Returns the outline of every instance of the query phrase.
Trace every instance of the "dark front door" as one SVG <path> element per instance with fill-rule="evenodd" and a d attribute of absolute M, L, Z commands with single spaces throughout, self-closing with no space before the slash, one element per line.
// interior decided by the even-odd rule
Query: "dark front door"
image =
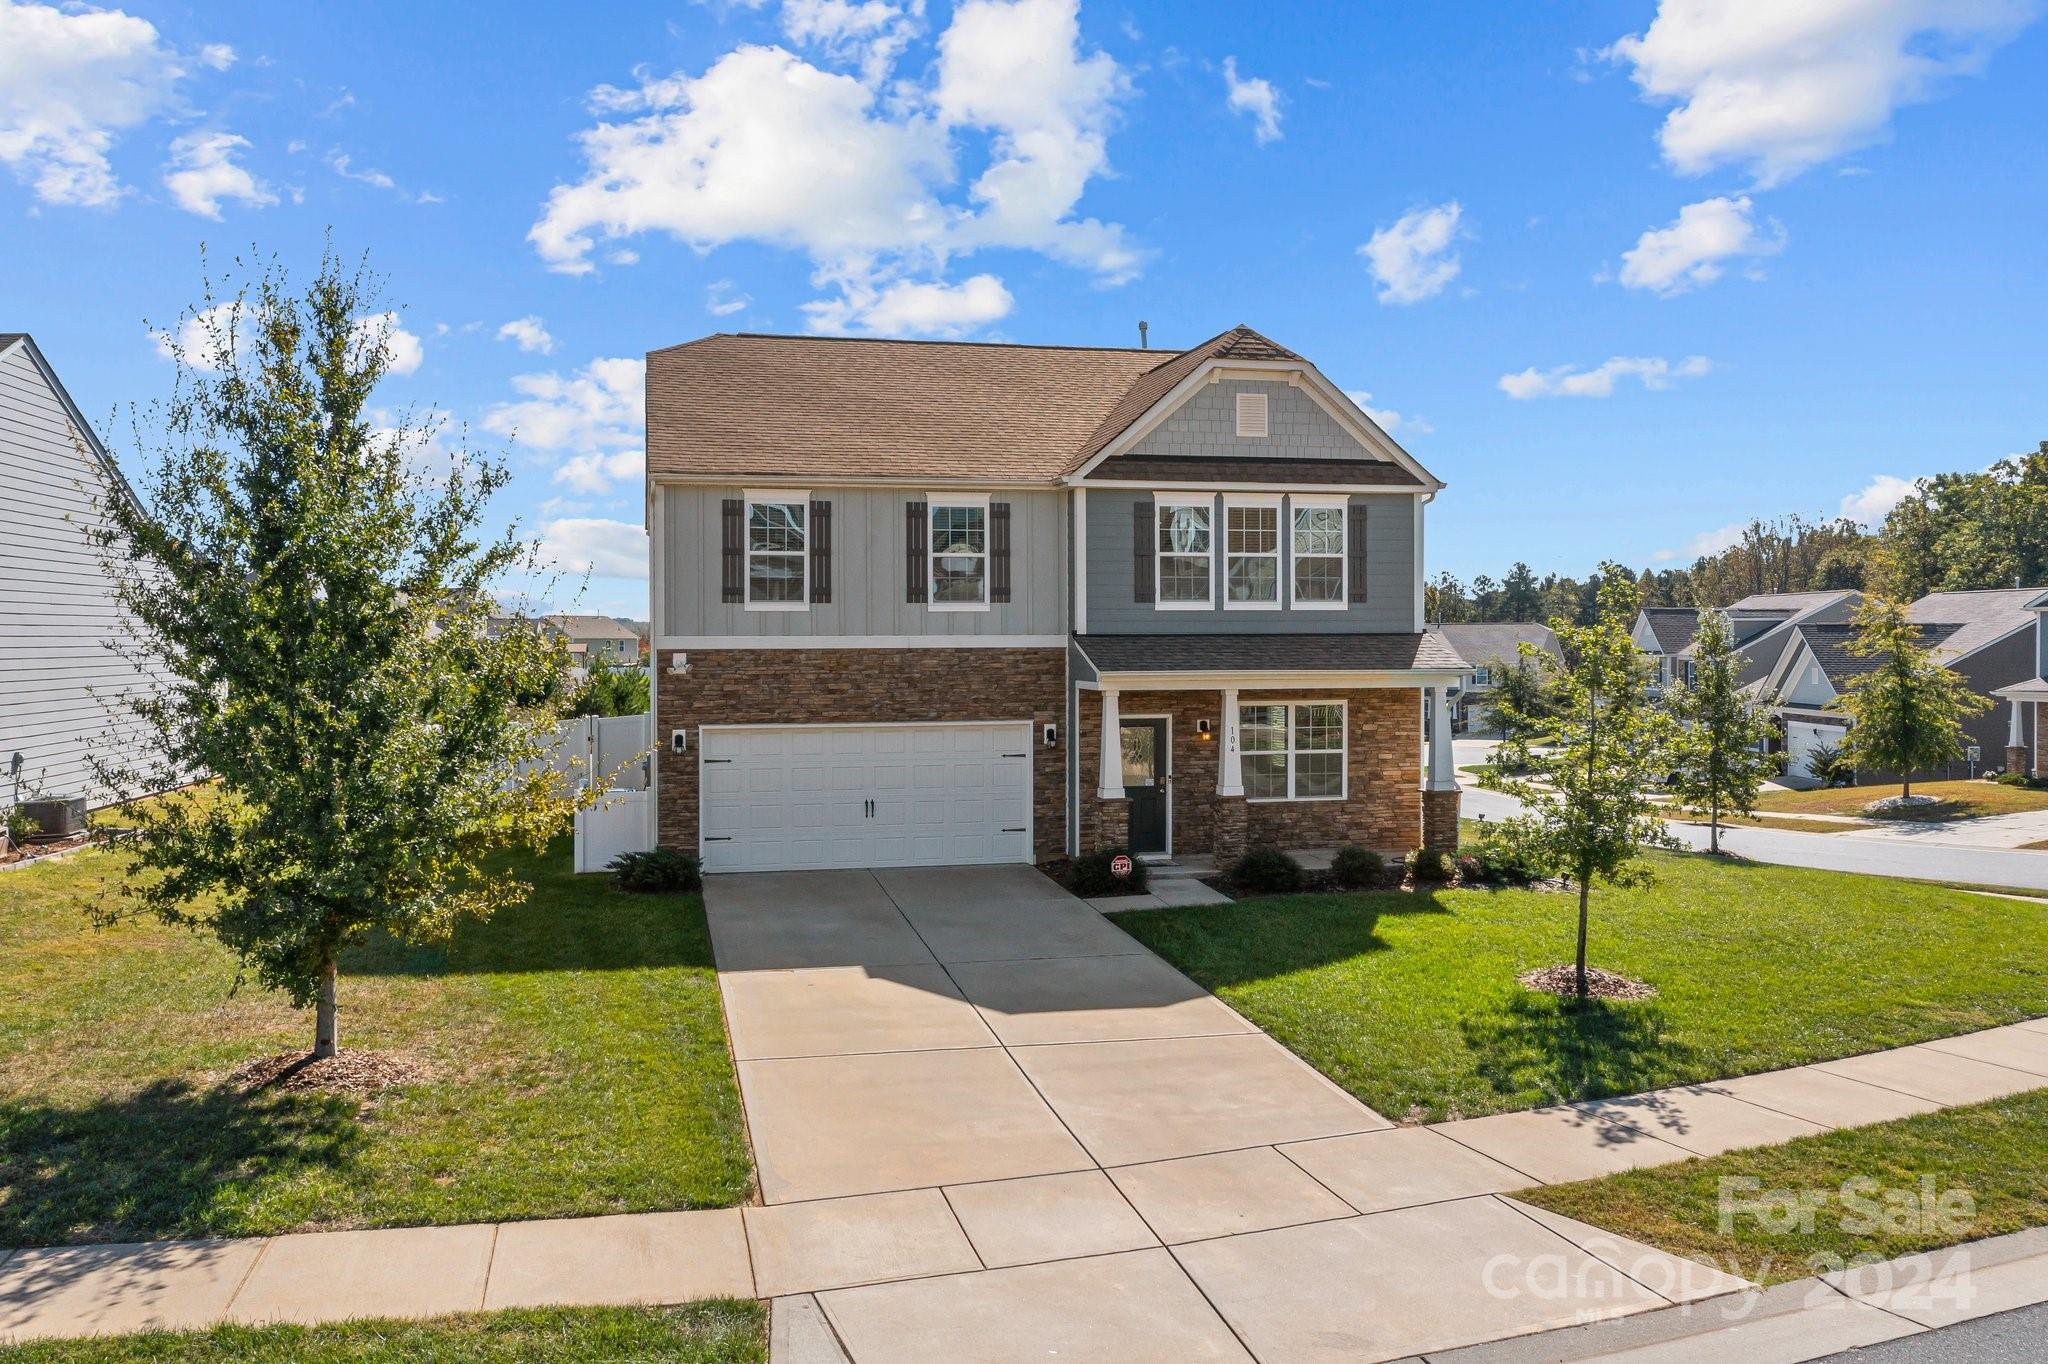
<path fill-rule="evenodd" d="M 1163 719 L 1122 720 L 1120 732 L 1124 788 L 1128 803 L 1130 824 L 1129 847 L 1133 855 L 1168 852 L 1168 777 L 1169 773 L 1168 722 Z"/>

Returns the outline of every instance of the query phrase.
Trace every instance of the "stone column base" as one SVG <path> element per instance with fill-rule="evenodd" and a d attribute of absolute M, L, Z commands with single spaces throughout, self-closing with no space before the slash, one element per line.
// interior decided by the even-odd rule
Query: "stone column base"
<path fill-rule="evenodd" d="M 1426 790 L 1423 794 L 1423 846 L 1433 850 L 1455 852 L 1459 844 L 1459 817 L 1462 791 L 1455 786 L 1445 790 Z"/>
<path fill-rule="evenodd" d="M 1129 813 L 1128 801 L 1123 799 L 1098 799 L 1095 803 L 1093 839 L 1081 850 L 1086 853 L 1128 847 Z"/>
<path fill-rule="evenodd" d="M 1212 847 L 1212 855 L 1219 869 L 1226 869 L 1248 851 L 1248 803 L 1245 797 L 1219 797 L 1214 800 L 1214 829 Z"/>
<path fill-rule="evenodd" d="M 2005 749 L 2005 771 L 2011 773 L 2027 773 L 2030 769 L 2030 753 L 2025 746 L 2012 746 Z"/>

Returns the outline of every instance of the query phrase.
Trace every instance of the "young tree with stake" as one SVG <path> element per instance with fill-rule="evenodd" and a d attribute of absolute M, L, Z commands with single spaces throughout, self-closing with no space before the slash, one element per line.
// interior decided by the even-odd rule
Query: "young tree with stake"
<path fill-rule="evenodd" d="M 1638 598 L 1633 584 L 1612 578 L 1600 585 L 1596 619 L 1583 627 L 1558 618 L 1551 623 L 1571 663 L 1556 676 L 1554 708 L 1546 723 L 1556 734 L 1556 744 L 1537 751 L 1529 742 L 1536 729 L 1535 717 L 1520 718 L 1479 778 L 1482 786 L 1518 798 L 1525 812 L 1498 823 L 1499 837 L 1535 865 L 1570 876 L 1578 888 L 1575 986 L 1581 1000 L 1590 995 L 1587 976 L 1590 892 L 1595 880 L 1618 886 L 1639 884 L 1650 875 L 1638 856 L 1647 846 L 1674 846 L 1646 791 L 1665 769 L 1672 721 L 1645 697 L 1646 663 L 1630 638 Z"/>
<path fill-rule="evenodd" d="M 1844 693 L 1829 704 L 1854 720 L 1840 748 L 1842 758 L 1860 771 L 1894 771 L 1902 774 L 1901 799 L 1911 798 L 1911 772 L 1961 758 L 1966 744 L 1963 719 L 1990 710 L 1991 701 L 1970 691 L 1959 675 L 1934 661 L 1900 600 L 1879 596 L 1866 599 L 1851 618 L 1857 628 L 1848 646 L 1855 655 L 1880 661 L 1874 671 L 1848 679 Z"/>
<path fill-rule="evenodd" d="M 567 825 L 580 797 L 540 757 L 560 707 L 520 700 L 549 694 L 566 660 L 561 644 L 529 629 L 489 636 L 490 583 L 531 557 L 511 536 L 486 543 L 476 533 L 483 505 L 508 477 L 502 465 L 459 459 L 431 478 L 408 465 L 434 432 L 378 429 L 365 408 L 388 366 L 387 333 L 361 284 L 330 255 L 302 296 L 273 267 L 224 309 L 201 308 L 197 354 L 173 342 L 179 372 L 171 402 L 154 414 L 162 442 L 139 503 L 110 498 L 100 546 L 141 639 L 135 653 L 168 676 L 166 687 L 128 703 L 153 741 L 154 790 L 181 776 L 211 778 L 207 786 L 144 805 L 123 908 L 212 932 L 263 985 L 315 1010 L 314 1059 L 337 1051 L 337 957 L 375 929 L 409 940 L 434 939 L 523 898 L 527 886 L 484 862 L 487 853 L 519 844 L 538 852 Z"/>
<path fill-rule="evenodd" d="M 1671 747 L 1675 793 L 1692 809 L 1704 809 L 1709 813 L 1710 851 L 1718 855 L 1723 812 L 1752 814 L 1763 781 L 1777 769 L 1777 760 L 1763 749 L 1774 728 L 1766 707 L 1744 690 L 1739 679 L 1742 661 L 1725 617 L 1718 610 L 1703 613 L 1694 645 L 1693 676 L 1667 690 L 1665 704 L 1677 726 Z"/>

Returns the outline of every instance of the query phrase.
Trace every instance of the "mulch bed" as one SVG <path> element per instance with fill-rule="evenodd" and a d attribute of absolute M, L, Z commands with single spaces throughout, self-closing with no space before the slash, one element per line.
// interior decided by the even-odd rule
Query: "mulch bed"
<path fill-rule="evenodd" d="M 1643 982 L 1590 966 L 1587 971 L 1587 982 L 1590 996 L 1601 999 L 1628 1001 L 1648 999 L 1656 994 L 1655 988 Z M 1569 998 L 1577 997 L 1576 971 L 1574 965 L 1556 965 L 1526 972 L 1518 977 L 1519 983 L 1529 990 Z"/>
<path fill-rule="evenodd" d="M 9 866 L 73 852 L 95 841 L 95 835 L 90 831 L 64 838 L 16 844 L 11 842 L 5 851 L 0 853 L 0 866 Z"/>
<path fill-rule="evenodd" d="M 270 1090 L 293 1093 L 323 1093 L 368 1096 L 394 1086 L 417 1083 L 429 1078 L 429 1069 L 418 1059 L 395 1053 L 342 1049 L 333 1057 L 315 1061 L 310 1053 L 288 1052 L 265 1057 L 245 1063 L 230 1074 L 228 1082 L 245 1091 Z"/>

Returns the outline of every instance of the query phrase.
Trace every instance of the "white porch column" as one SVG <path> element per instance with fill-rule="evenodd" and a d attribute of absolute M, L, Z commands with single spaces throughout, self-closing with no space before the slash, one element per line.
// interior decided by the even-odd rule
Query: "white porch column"
<path fill-rule="evenodd" d="M 1241 754 L 1239 738 L 1239 714 L 1238 691 L 1234 686 L 1221 691 L 1221 713 L 1218 729 L 1221 751 L 1219 760 L 1217 795 L 1228 797 L 1244 796 L 1241 772 Z"/>
<path fill-rule="evenodd" d="M 1102 705 L 1101 762 L 1097 795 L 1102 799 L 1123 799 L 1125 795 L 1121 774 L 1120 718 L 1119 695 L 1116 689 L 1106 686 L 1101 689 Z"/>
<path fill-rule="evenodd" d="M 1429 688 L 1430 706 L 1427 789 L 1432 791 L 1455 790 L 1457 785 L 1453 755 L 1447 684 L 1439 684 Z"/>
<path fill-rule="evenodd" d="M 2022 748 L 2026 747 L 2022 715 L 2022 701 L 2015 697 L 2010 700 L 2011 711 L 2008 746 L 2012 748 Z"/>

